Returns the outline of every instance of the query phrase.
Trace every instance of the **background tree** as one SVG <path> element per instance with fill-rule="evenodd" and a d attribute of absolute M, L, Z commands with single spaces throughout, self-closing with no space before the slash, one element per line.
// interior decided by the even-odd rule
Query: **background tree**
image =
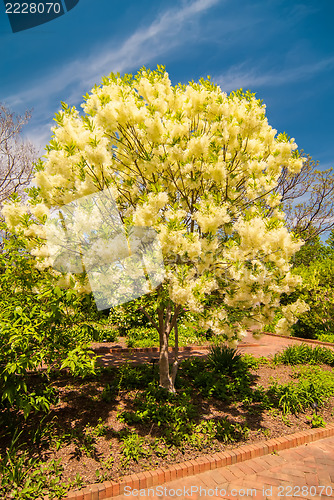
<path fill-rule="evenodd" d="M 328 245 L 330 252 L 334 253 L 334 231 L 333 228 L 330 232 L 328 239 L 326 240 L 326 244 Z"/>
<path fill-rule="evenodd" d="M 305 243 L 298 252 L 296 252 L 292 259 L 294 267 L 298 267 L 302 266 L 307 267 L 315 261 L 319 262 L 329 257 L 332 253 L 329 247 L 322 243 L 319 235 L 315 235 L 315 236 L 308 238 Z M 304 234 L 305 237 L 308 236 Z"/>
<path fill-rule="evenodd" d="M 285 167 L 282 172 L 276 190 L 281 195 L 282 207 L 285 214 L 288 227 L 306 241 L 313 239 L 321 234 L 329 231 L 334 225 L 334 176 L 332 168 L 322 171 L 317 169 L 318 164 L 308 154 L 301 170 L 296 173 L 292 173 Z"/>
<path fill-rule="evenodd" d="M 284 214 L 279 207 L 280 199 L 275 190 L 284 167 L 290 173 L 296 173 L 302 168 L 302 160 L 293 140 L 269 127 L 263 104 L 249 92 L 237 91 L 227 95 L 209 79 L 173 87 L 163 66 L 156 71 L 142 69 L 136 76 L 112 74 L 85 96 L 84 115 L 64 104 L 55 119 L 57 124 L 45 158 L 37 164 L 34 181 L 38 188 L 31 188 L 29 201 L 24 207 L 13 201 L 5 207 L 6 220 L 11 228 L 20 227 L 41 268 L 53 265 L 44 239 L 43 225 L 52 207 L 58 207 L 79 198 L 108 188 L 116 202 L 123 224 L 128 228 L 141 226 L 154 228 L 159 235 L 166 272 L 166 279 L 154 292 L 154 304 L 144 296 L 141 300 L 142 309 L 160 335 L 160 385 L 173 392 L 178 360 L 176 355 L 171 375 L 169 371 L 168 342 L 173 327 L 177 346 L 177 319 L 183 306 L 200 316 L 200 323 L 233 344 L 244 336 L 248 327 L 255 324 L 260 329 L 274 317 L 282 291 L 288 293 L 301 280 L 290 273 L 290 258 L 302 245 L 285 227 Z M 296 313 L 304 310 L 301 301 L 283 308 L 284 315 L 277 327 L 281 333 L 296 320 Z M 84 277 L 76 276 L 78 289 L 90 291 L 89 284 L 83 285 Z M 59 276 L 66 286 L 75 277 Z"/>
<path fill-rule="evenodd" d="M 333 216 L 334 202 L 334 178 L 332 168 L 321 172 L 317 168 L 318 164 L 308 156 L 300 172 L 293 174 L 289 174 L 286 169 L 283 169 L 277 188 L 282 197 L 282 206 L 286 216 L 286 222 L 291 231 L 303 239 L 305 243 L 293 257 L 293 272 L 302 277 L 302 282 L 292 294 L 282 294 L 281 303 L 285 305 L 301 299 L 308 304 L 309 309 L 302 314 L 292 328 L 291 333 L 297 337 L 310 338 L 332 342 L 334 338 L 332 334 L 333 326 L 334 297 L 333 292 L 333 228 L 334 220 Z M 325 245 L 320 239 L 320 235 L 329 231 L 331 229 L 330 235 Z"/>
<path fill-rule="evenodd" d="M 32 177 L 33 164 L 37 159 L 37 152 L 34 146 L 29 142 L 22 139 L 21 134 L 23 126 L 27 123 L 31 116 L 30 112 L 27 111 L 24 115 L 16 115 L 0 103 L 0 208 L 3 203 L 11 194 L 16 193 L 22 194 L 24 188 L 28 186 Z"/>

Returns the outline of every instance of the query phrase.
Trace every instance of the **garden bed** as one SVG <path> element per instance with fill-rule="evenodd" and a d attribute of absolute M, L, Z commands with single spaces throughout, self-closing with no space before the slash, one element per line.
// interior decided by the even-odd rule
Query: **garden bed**
<path fill-rule="evenodd" d="M 313 410 L 309 409 L 301 414 L 284 416 L 279 410 L 262 409 L 260 403 L 255 403 L 246 408 L 242 402 L 224 403 L 214 398 L 207 401 L 200 397 L 193 399 L 199 412 L 198 423 L 203 419 L 207 422 L 228 418 L 232 425 L 238 424 L 246 429 L 235 436 L 235 441 L 226 443 L 216 439 L 206 441 L 205 434 L 197 434 L 199 441 L 194 440 L 194 444 L 183 443 L 182 446 L 165 446 L 154 440 L 160 439 L 162 434 L 158 424 L 145 424 L 127 425 L 120 422 L 117 415 L 121 412 L 134 410 L 133 400 L 141 391 L 121 391 L 112 403 L 101 401 L 104 384 L 90 383 L 79 386 L 60 386 L 61 402 L 54 414 L 57 418 L 58 424 L 62 429 L 83 431 L 86 426 L 91 426 L 92 434 L 105 431 L 105 435 L 95 437 L 93 446 L 78 452 L 78 443 L 63 443 L 57 452 L 52 452 L 52 458 L 60 459 L 65 467 L 63 476 L 66 481 L 73 480 L 76 474 L 80 474 L 86 484 L 97 481 L 96 470 L 101 481 L 109 479 L 116 480 L 126 475 L 158 467 L 164 467 L 197 457 L 201 454 L 212 453 L 233 448 L 242 444 L 259 442 L 267 438 L 276 438 L 311 428 L 308 417 L 312 417 Z M 262 366 L 256 373 L 256 383 L 266 387 L 273 376 L 282 383 L 287 382 L 292 371 L 290 367 L 283 366 L 277 367 Z M 124 464 L 124 456 L 121 451 L 122 445 L 122 432 L 126 433 L 126 430 L 134 431 L 141 439 L 127 440 L 131 456 L 138 457 Z M 325 422 L 334 422 L 333 411 L 334 397 L 319 412 Z M 87 449 L 94 452 L 92 457 L 87 456 Z M 151 443 L 146 447 L 147 455 L 143 454 L 145 443 Z M 78 417 L 71 422 L 71 415 Z M 232 430 L 230 438 L 234 439 Z M 103 422 L 99 424 L 99 417 Z M 107 377 L 104 382 L 109 382 Z"/>
<path fill-rule="evenodd" d="M 16 443 L 16 460 L 28 450 L 28 456 L 41 459 L 49 475 L 49 492 L 51 498 L 62 498 L 68 488 L 76 488 L 92 483 L 107 480 L 117 480 L 126 475 L 160 467 L 165 467 L 204 455 L 262 441 L 267 438 L 275 438 L 334 421 L 334 377 L 330 364 L 306 364 L 293 366 L 245 355 L 226 369 L 221 370 L 207 361 L 194 358 L 184 361 L 179 369 L 176 395 L 167 394 L 158 387 L 158 369 L 148 364 L 140 366 L 124 365 L 120 368 L 102 369 L 88 380 L 76 379 L 63 373 L 55 374 L 52 385 L 58 393 L 58 401 L 46 416 L 36 415 L 25 422 L 17 414 L 8 425 L 19 427 L 23 430 Z M 10 444 L 10 437 L 3 434 L 1 440 L 3 457 Z M 6 473 L 0 491 L 10 497 L 9 478 L 6 491 Z M 37 462 L 29 470 L 42 470 Z M 317 405 L 318 416 L 312 406 Z"/>

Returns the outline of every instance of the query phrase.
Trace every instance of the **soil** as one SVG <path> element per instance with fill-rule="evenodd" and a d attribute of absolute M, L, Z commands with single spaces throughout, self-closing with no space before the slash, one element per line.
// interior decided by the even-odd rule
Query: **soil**
<path fill-rule="evenodd" d="M 199 448 L 184 444 L 180 450 L 173 446 L 162 454 L 158 449 L 146 458 L 140 458 L 138 462 L 131 460 L 126 464 L 124 463 L 118 431 L 129 428 L 144 437 L 148 437 L 152 440 L 160 435 L 158 424 L 128 426 L 118 420 L 117 414 L 124 409 L 131 410 L 134 398 L 141 390 L 120 391 L 110 403 L 101 398 L 102 391 L 110 381 L 110 375 L 104 373 L 98 381 L 75 381 L 65 375 L 53 382 L 59 393 L 59 403 L 53 407 L 44 425 L 48 425 L 51 433 L 56 429 L 68 434 L 72 430 L 81 431 L 87 426 L 95 427 L 101 418 L 106 427 L 106 435 L 94 437 L 93 455 L 89 457 L 79 441 L 66 443 L 66 439 L 56 439 L 43 450 L 43 458 L 49 460 L 59 458 L 64 469 L 61 481 L 66 483 L 74 480 L 77 474 L 82 477 L 82 485 L 109 480 L 116 481 L 126 475 L 156 468 L 166 467 L 210 453 L 232 449 L 244 444 L 251 444 L 270 438 L 275 438 L 312 428 L 307 418 L 312 416 L 312 409 L 297 415 L 284 416 L 277 410 L 263 410 L 258 403 L 252 403 L 248 408 L 240 402 L 230 403 L 222 402 L 212 398 L 203 400 L 198 396 L 199 420 L 217 420 L 227 416 L 230 422 L 245 425 L 250 429 L 247 439 L 229 444 L 215 440 Z M 250 370 L 254 376 L 254 387 L 260 385 L 266 388 L 274 379 L 281 383 L 291 382 L 295 367 L 280 365 L 262 365 L 256 370 Z M 333 412 L 334 396 L 317 413 L 328 423 L 334 421 Z M 327 366 L 321 366 L 322 369 L 332 369 Z"/>

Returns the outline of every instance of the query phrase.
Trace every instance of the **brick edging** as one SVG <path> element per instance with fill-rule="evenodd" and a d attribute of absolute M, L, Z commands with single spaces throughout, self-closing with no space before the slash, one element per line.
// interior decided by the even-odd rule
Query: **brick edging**
<path fill-rule="evenodd" d="M 299 341 L 305 343 L 318 344 L 323 345 L 327 345 L 333 347 L 334 347 L 334 343 L 328 342 L 312 339 L 307 339 L 298 337 L 290 336 L 283 335 L 269 332 L 265 332 L 265 335 L 268 335 L 276 337 L 284 338 L 286 339 Z"/>
<path fill-rule="evenodd" d="M 159 347 L 136 348 L 110 347 L 106 347 L 102 346 L 93 348 L 91 349 L 97 354 L 106 354 L 139 353 L 159 353 Z M 191 346 L 182 346 L 178 348 L 178 352 L 193 351 L 198 351 L 209 350 L 211 347 L 211 345 L 193 345 Z M 241 347 L 248 346 L 246 347 L 258 346 L 258 343 L 250 343 L 240 342 L 237 347 Z M 169 347 L 168 350 L 170 352 L 174 352 L 176 347 Z"/>
<path fill-rule="evenodd" d="M 132 348 L 112 347 L 110 348 L 102 346 L 91 349 L 96 353 L 111 353 L 109 354 L 117 353 L 121 353 L 119 354 L 126 353 L 159 353 L 159 347 L 136 348 Z M 178 352 L 205 350 L 209 350 L 211 346 L 207 345 L 199 346 L 182 346 L 178 348 Z M 172 352 L 176 349 L 173 347 L 169 347 L 167 351 Z"/>
<path fill-rule="evenodd" d="M 119 482 L 111 481 L 90 485 L 81 490 L 70 491 L 65 499 L 70 500 L 109 500 L 118 495 L 122 494 L 126 486 L 132 489 L 144 489 L 160 485 L 173 480 L 198 474 L 207 471 L 230 465 L 276 452 L 302 445 L 310 442 L 329 437 L 334 436 L 334 423 L 330 423 L 324 428 L 320 428 L 303 431 L 279 438 L 275 438 L 249 445 L 243 445 L 236 449 L 200 457 L 196 459 L 177 464 L 169 468 L 161 468 L 130 475 L 124 477 Z"/>
<path fill-rule="evenodd" d="M 135 348 L 111 347 L 106 347 L 102 345 L 101 346 L 93 348 L 92 349 L 95 353 L 99 354 L 132 353 L 159 353 L 159 347 Z M 307 339 L 296 337 L 289 336 L 268 332 L 263 332 L 263 336 L 266 335 L 292 340 L 295 340 L 299 342 L 328 346 L 334 347 L 333 343 L 311 339 Z M 202 345 L 182 346 L 178 348 L 179 352 L 191 351 L 206 350 L 210 349 L 211 345 L 206 344 Z M 242 342 L 238 344 L 238 347 L 249 346 L 258 346 L 258 343 L 246 343 Z M 173 347 L 168 347 L 169 352 L 174 352 L 175 348 Z"/>

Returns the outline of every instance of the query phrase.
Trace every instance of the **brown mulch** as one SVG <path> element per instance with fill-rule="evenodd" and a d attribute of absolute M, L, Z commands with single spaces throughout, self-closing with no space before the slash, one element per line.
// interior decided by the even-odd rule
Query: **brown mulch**
<path fill-rule="evenodd" d="M 152 441 L 162 435 L 157 424 L 137 424 L 129 426 L 119 421 L 117 415 L 124 409 L 129 410 L 133 409 L 133 400 L 140 390 L 122 391 L 109 403 L 100 398 L 103 390 L 110 381 L 110 375 L 104 373 L 98 381 L 76 381 L 64 375 L 61 379 L 55 380 L 54 385 L 59 392 L 59 403 L 53 407 L 48 418 L 50 433 L 56 433 L 61 437 L 57 438 L 43 450 L 43 457 L 49 459 L 60 459 L 64 469 L 62 481 L 67 482 L 73 481 L 76 475 L 80 475 L 84 485 L 105 480 L 117 480 L 125 475 L 151 469 L 170 466 L 209 453 L 231 449 L 241 445 L 255 443 L 270 438 L 276 438 L 311 428 L 308 419 L 312 414 L 311 410 L 295 415 L 284 416 L 277 410 L 263 410 L 258 403 L 252 403 L 247 407 L 242 402 L 228 403 L 219 401 L 213 398 L 203 399 L 198 395 L 196 402 L 199 409 L 199 422 L 204 419 L 217 421 L 223 417 L 228 417 L 230 422 L 246 425 L 250 431 L 247 439 L 229 444 L 214 440 L 199 447 L 184 444 L 181 448 L 171 447 L 161 450 L 158 446 L 150 457 L 124 463 L 119 432 L 127 428 Z M 274 378 L 281 384 L 291 381 L 295 368 L 281 365 L 261 365 L 258 370 L 251 371 L 254 376 L 254 386 L 268 387 Z M 65 434 L 75 431 L 78 435 L 88 426 L 95 427 L 100 419 L 106 427 L 106 435 L 94 436 L 91 448 L 91 457 L 84 446 L 82 439 L 67 440 Z M 325 422 L 333 422 L 334 397 L 318 410 Z M 331 369 L 323 365 L 322 369 Z"/>

